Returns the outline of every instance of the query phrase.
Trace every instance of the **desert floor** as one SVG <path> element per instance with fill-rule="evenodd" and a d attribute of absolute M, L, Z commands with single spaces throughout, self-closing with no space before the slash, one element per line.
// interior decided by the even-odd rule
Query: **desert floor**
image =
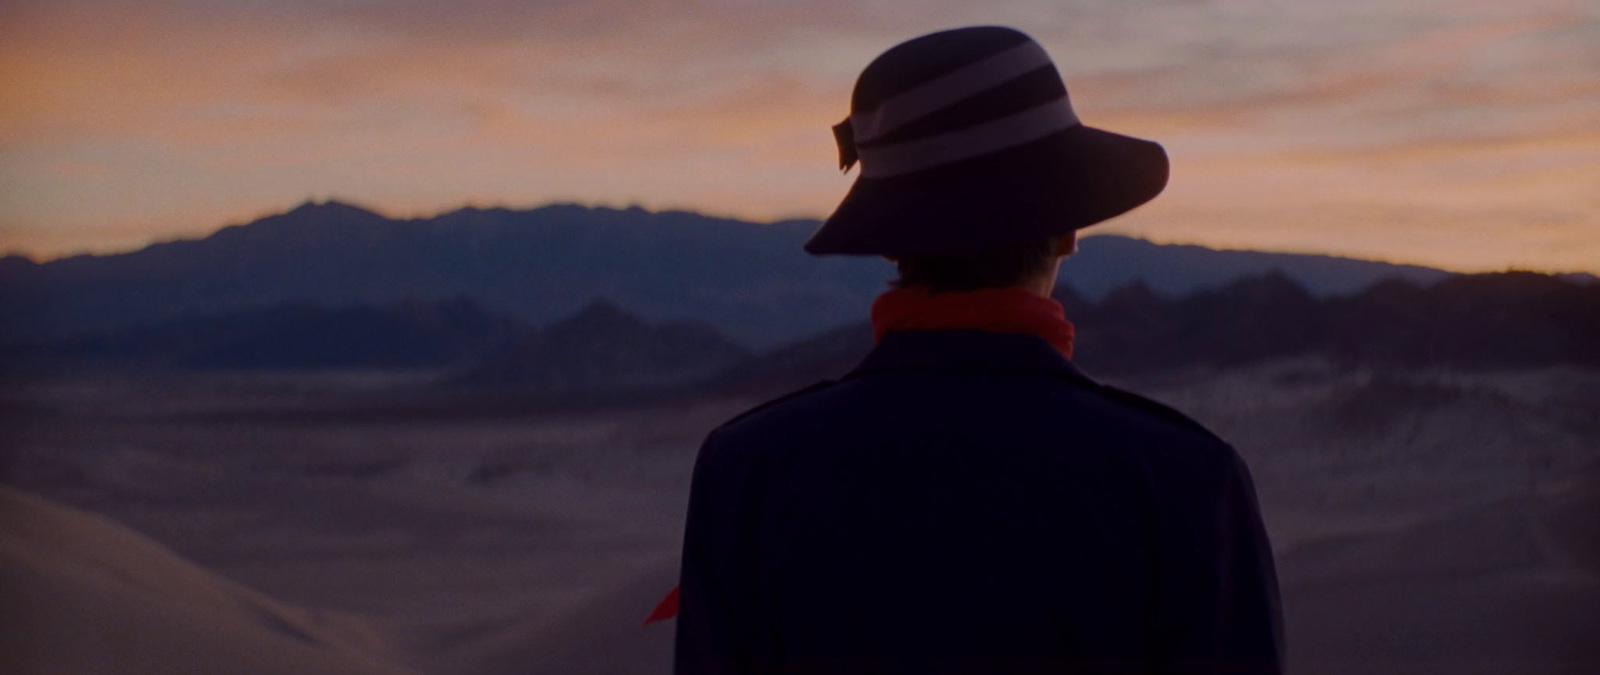
<path fill-rule="evenodd" d="M 672 623 L 640 624 L 672 584 L 692 460 L 703 434 L 755 400 L 679 400 L 621 407 L 463 414 L 460 408 L 350 406 L 414 383 L 368 374 L 335 377 L 275 375 L 82 379 L 6 385 L 0 417 L 0 670 L 7 672 L 182 672 L 663 673 L 669 670 Z M 1195 372 L 1120 384 L 1184 410 L 1231 441 L 1251 464 L 1279 561 L 1292 673 L 1600 673 L 1600 373 L 1562 370 L 1508 373 L 1379 375 L 1299 362 L 1219 372 Z"/>

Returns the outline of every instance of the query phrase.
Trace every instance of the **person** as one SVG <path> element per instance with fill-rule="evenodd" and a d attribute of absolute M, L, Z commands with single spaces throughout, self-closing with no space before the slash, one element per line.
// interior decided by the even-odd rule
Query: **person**
<path fill-rule="evenodd" d="M 895 46 L 867 66 L 855 86 L 849 120 L 834 128 L 844 169 L 860 164 L 860 175 L 837 209 L 805 245 L 811 254 L 882 255 L 896 262 L 900 278 L 871 307 L 877 344 L 855 371 L 750 410 L 710 433 L 696 459 L 683 544 L 674 659 L 677 673 L 1275 673 L 1281 670 L 1282 639 L 1273 559 L 1247 468 L 1231 446 L 1176 411 L 1093 381 L 1070 362 L 1074 332 L 1051 295 L 1062 258 L 1074 251 L 1077 231 L 1154 199 L 1167 182 L 1168 163 L 1161 145 L 1083 126 L 1055 67 L 1041 46 L 1020 31 L 977 26 L 931 34 Z"/>

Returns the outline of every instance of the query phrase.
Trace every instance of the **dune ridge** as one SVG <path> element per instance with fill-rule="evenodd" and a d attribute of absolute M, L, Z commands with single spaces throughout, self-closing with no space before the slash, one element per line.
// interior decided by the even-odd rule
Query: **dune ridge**
<path fill-rule="evenodd" d="M 218 576 L 180 557 L 153 541 L 106 518 L 82 512 L 8 487 L 0 487 L 0 609 L 0 670 L 13 675 L 69 673 L 267 673 L 398 675 L 415 672 L 401 666 L 381 636 L 353 616 L 293 607 Z"/>

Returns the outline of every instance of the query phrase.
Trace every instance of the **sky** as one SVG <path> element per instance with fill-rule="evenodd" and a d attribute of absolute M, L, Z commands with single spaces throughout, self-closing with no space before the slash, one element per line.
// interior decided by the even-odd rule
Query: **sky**
<path fill-rule="evenodd" d="M 974 23 L 1011 25 L 1032 34 L 1053 55 L 1085 123 L 1162 142 L 1172 159 L 1172 183 L 1157 201 L 1093 230 L 1220 247 L 1338 254 L 1472 271 L 1519 269 L 1600 272 L 1600 0 L 589 0 L 0 0 L 0 250 L 47 259 L 75 253 L 128 251 L 155 241 L 197 236 L 315 199 L 338 198 L 396 217 L 426 216 L 467 205 L 527 208 L 554 201 L 685 209 L 755 220 L 826 216 L 856 177 L 838 172 L 830 126 L 847 116 L 850 90 L 862 67 L 893 44 L 926 32 Z"/>

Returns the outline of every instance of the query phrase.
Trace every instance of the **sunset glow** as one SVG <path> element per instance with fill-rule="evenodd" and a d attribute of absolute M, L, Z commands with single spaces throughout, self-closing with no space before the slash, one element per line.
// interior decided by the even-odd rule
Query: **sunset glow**
<path fill-rule="evenodd" d="M 855 178 L 837 173 L 829 126 L 845 116 L 853 79 L 868 60 L 896 42 L 935 29 L 975 23 L 1011 24 L 1034 35 L 1055 57 L 1085 123 L 1163 142 L 1173 159 L 1172 184 L 1161 199 L 1098 230 L 1222 247 L 1329 253 L 1470 270 L 1600 271 L 1600 4 L 1589 0 L 1344 0 L 1113 0 L 954 2 L 811 0 L 590 1 L 420 0 L 5 0 L 0 8 L 0 248 L 44 259 L 77 252 L 128 250 L 156 240 L 199 235 L 313 198 L 338 197 L 396 216 L 427 215 L 469 204 L 525 207 L 556 201 L 687 209 L 759 220 L 825 216 Z"/>

